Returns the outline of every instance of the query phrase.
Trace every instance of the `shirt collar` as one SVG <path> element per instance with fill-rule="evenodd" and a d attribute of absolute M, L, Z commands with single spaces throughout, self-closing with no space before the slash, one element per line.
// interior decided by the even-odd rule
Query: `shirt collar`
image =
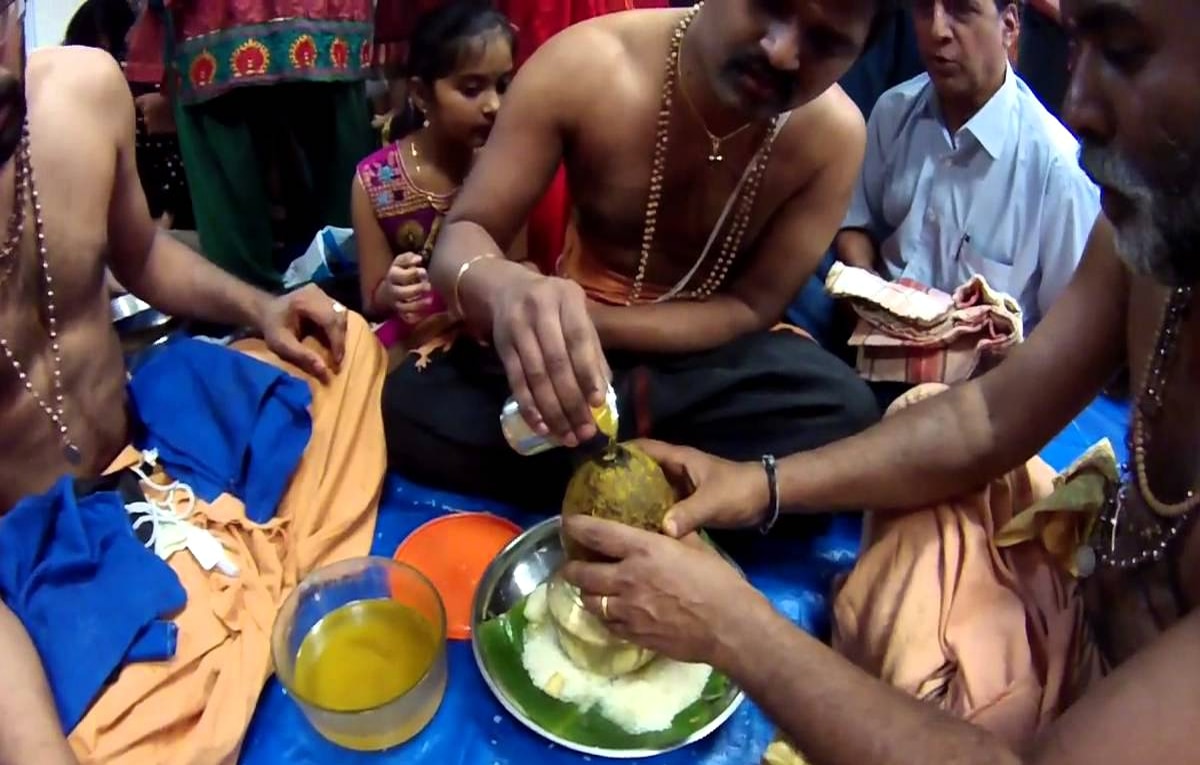
<path fill-rule="evenodd" d="M 1010 130 L 1012 112 L 1015 106 L 1017 88 L 1015 75 L 1010 66 L 1006 66 L 1005 79 L 998 91 L 959 129 L 959 135 L 966 133 L 972 136 L 988 154 L 993 159 L 997 159 L 1004 150 Z M 928 91 L 928 107 L 931 113 L 940 123 L 941 119 L 935 92 L 931 86 Z"/>

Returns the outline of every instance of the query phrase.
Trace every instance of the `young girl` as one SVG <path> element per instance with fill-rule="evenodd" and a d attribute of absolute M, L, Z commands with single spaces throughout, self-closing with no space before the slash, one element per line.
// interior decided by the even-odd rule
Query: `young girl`
<path fill-rule="evenodd" d="M 421 17 L 410 44 L 407 67 L 410 109 L 394 117 L 391 135 L 400 139 L 360 162 L 352 193 L 352 211 L 357 243 L 364 313 L 375 319 L 400 318 L 393 337 L 381 337 L 387 344 L 403 338 L 421 320 L 445 310 L 443 299 L 432 291 L 425 269 L 443 219 L 474 160 L 475 151 L 485 144 L 513 71 L 514 33 L 506 17 L 482 0 L 456 0 Z"/>

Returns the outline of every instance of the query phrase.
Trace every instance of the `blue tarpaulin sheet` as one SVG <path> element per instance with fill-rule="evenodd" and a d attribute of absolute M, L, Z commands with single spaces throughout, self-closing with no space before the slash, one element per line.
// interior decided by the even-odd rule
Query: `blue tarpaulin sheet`
<path fill-rule="evenodd" d="M 450 682 L 442 706 L 430 726 L 411 742 L 388 752 L 367 754 L 346 751 L 322 740 L 275 680 L 268 682 L 246 739 L 240 760 L 241 765 L 507 765 L 570 765 L 599 759 L 579 755 L 556 746 L 528 731 L 499 705 L 478 675 L 469 642 L 451 642 L 449 653 Z M 769 597 L 778 609 L 803 628 L 822 636 L 828 630 L 828 594 L 831 576 L 850 567 L 858 550 L 860 525 L 856 516 L 833 517 L 826 526 L 807 538 L 763 538 L 744 550 L 740 544 L 728 548 L 756 587 Z M 393 476 L 385 485 L 372 553 L 389 556 L 409 533 L 430 519 L 455 510 L 490 511 L 528 527 L 542 518 L 492 503 L 425 489 Z M 745 765 L 757 762 L 773 734 L 773 728 L 753 703 L 746 702 L 732 719 L 711 737 L 687 749 L 654 758 L 655 765 Z M 1065 468 L 1095 441 L 1108 436 L 1123 458 L 1127 406 L 1100 398 L 1041 453 L 1056 470 Z"/>

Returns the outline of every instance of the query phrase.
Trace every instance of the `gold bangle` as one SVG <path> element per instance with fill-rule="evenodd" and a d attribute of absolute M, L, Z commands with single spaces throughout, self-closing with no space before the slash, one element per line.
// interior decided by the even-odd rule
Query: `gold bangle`
<path fill-rule="evenodd" d="M 461 296 L 461 284 L 468 271 L 476 264 L 482 260 L 489 258 L 496 257 L 491 254 L 482 254 L 474 257 L 462 264 L 457 272 L 453 283 L 452 294 L 452 308 L 455 316 L 461 319 L 465 320 L 465 314 L 462 307 Z"/>

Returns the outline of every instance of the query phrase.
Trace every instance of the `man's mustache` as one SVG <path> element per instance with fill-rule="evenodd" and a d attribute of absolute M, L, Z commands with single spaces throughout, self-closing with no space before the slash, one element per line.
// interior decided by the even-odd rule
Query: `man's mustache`
<path fill-rule="evenodd" d="M 791 74 L 779 70 L 770 65 L 765 59 L 755 56 L 743 56 L 734 59 L 731 63 L 730 67 L 735 73 L 747 75 L 764 84 L 773 92 L 781 103 L 786 103 L 791 100 L 794 89 L 794 83 Z"/>

